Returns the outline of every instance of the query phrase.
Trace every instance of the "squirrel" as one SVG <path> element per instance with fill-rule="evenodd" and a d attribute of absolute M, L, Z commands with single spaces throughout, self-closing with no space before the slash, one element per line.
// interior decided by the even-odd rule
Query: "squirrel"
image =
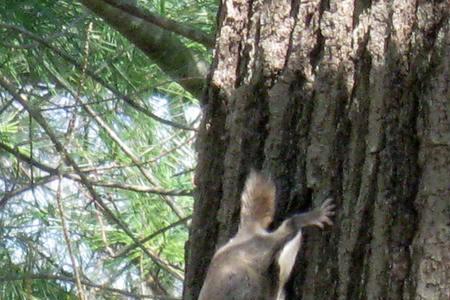
<path fill-rule="evenodd" d="M 325 224 L 333 225 L 330 217 L 334 215 L 334 206 L 330 198 L 324 201 L 321 206 L 309 212 L 297 214 L 286 220 L 274 231 L 269 232 L 268 227 L 273 220 L 275 209 L 275 186 L 272 180 L 255 171 L 251 171 L 246 181 L 241 198 L 240 224 L 237 234 L 224 245 L 217 250 L 212 259 L 202 288 L 200 292 L 199 300 L 285 300 L 284 286 L 288 280 L 294 264 L 296 256 L 300 248 L 302 238 L 301 227 L 313 225 L 323 228 Z M 278 272 L 271 272 L 275 264 Z"/>

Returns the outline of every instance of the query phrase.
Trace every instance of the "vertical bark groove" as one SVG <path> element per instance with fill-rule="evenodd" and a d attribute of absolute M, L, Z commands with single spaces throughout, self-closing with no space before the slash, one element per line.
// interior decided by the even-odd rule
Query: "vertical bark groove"
<path fill-rule="evenodd" d="M 215 250 L 215 245 L 218 235 L 218 230 L 216 220 L 217 212 L 223 192 L 221 181 L 217 179 L 222 177 L 224 172 L 223 159 L 225 152 L 225 144 L 223 140 L 223 136 L 225 125 L 225 111 L 220 99 L 219 91 L 212 87 L 209 91 L 208 99 L 210 99 L 205 106 L 203 119 L 199 132 L 199 137 L 197 143 L 197 149 L 199 153 L 204 159 L 198 163 L 195 184 L 197 188 L 194 209 L 196 212 L 193 217 L 190 229 L 190 237 L 188 243 L 186 243 L 186 266 L 185 287 L 183 294 L 183 299 L 196 299 L 198 293 L 201 287 L 205 271 Z M 208 199 L 208 201 L 200 201 L 197 199 Z M 202 251 L 196 251 L 197 247 Z"/>

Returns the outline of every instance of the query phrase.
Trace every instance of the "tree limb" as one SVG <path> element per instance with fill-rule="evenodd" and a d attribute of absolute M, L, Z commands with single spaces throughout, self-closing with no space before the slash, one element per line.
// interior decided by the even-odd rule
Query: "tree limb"
<path fill-rule="evenodd" d="M 207 70 L 205 62 L 198 60 L 188 48 L 176 37 L 170 32 L 159 27 L 140 18 L 134 16 L 101 0 L 80 0 L 84 5 L 107 22 L 140 49 L 167 74 L 197 98 L 201 96 L 205 80 Z"/>
<path fill-rule="evenodd" d="M 105 2 L 115 7 L 124 11 L 129 14 L 142 19 L 148 22 L 160 27 L 164 29 L 175 33 L 199 43 L 210 49 L 214 47 L 215 42 L 213 37 L 200 30 L 196 29 L 192 27 L 161 16 L 151 12 L 135 6 L 128 2 L 124 2 L 115 0 L 102 0 Z"/>

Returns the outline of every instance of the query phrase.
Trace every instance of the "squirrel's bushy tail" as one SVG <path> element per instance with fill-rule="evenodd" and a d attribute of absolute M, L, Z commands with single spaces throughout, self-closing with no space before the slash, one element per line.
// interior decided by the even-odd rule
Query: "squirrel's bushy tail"
<path fill-rule="evenodd" d="M 259 226 L 265 229 L 272 222 L 275 209 L 275 186 L 273 182 L 270 178 L 265 176 L 260 173 L 255 171 L 251 171 L 246 181 L 244 189 L 241 198 L 241 211 L 240 218 L 241 216 L 240 225 L 241 229 L 250 228 L 255 228 L 255 226 Z"/>

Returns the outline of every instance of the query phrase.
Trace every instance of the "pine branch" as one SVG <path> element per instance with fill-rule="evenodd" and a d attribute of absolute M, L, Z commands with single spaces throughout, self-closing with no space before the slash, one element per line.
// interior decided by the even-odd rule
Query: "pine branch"
<path fill-rule="evenodd" d="M 44 185 L 58 178 L 58 174 L 61 174 L 64 178 L 78 182 L 81 182 L 81 178 L 75 174 L 70 170 L 65 171 L 56 169 L 37 161 L 30 157 L 25 155 L 19 151 L 0 141 L 0 148 L 14 156 L 19 160 L 31 165 L 49 174 L 50 175 L 36 179 L 34 182 L 11 191 L 6 191 L 0 201 L 0 208 L 4 207 L 8 200 L 35 187 Z M 90 179 L 89 183 L 94 186 L 99 186 L 109 188 L 114 188 L 137 192 L 171 196 L 192 196 L 192 190 L 168 190 L 139 185 L 134 185 L 122 183 L 99 181 L 94 181 Z M 85 174 L 96 171 L 96 167 L 92 167 L 88 168 L 80 168 L 81 172 Z"/>
<path fill-rule="evenodd" d="M 0 282 L 16 281 L 31 280 L 49 280 L 71 282 L 75 283 L 75 278 L 73 277 L 57 275 L 47 274 L 22 274 L 20 275 L 10 275 L 0 276 Z M 178 298 L 167 296 L 146 295 L 138 294 L 133 293 L 119 289 L 110 287 L 100 284 L 96 284 L 82 279 L 81 282 L 83 285 L 92 287 L 100 290 L 104 290 L 115 293 L 119 294 L 136 299 L 147 299 L 170 300 L 181 300 Z"/>
<path fill-rule="evenodd" d="M 100 84 L 127 104 L 147 116 L 163 124 L 185 130 L 191 130 L 195 131 L 195 129 L 189 127 L 181 124 L 178 124 L 172 121 L 166 120 L 156 115 L 147 109 L 141 106 L 135 98 L 126 95 L 120 92 L 117 88 L 110 84 L 98 75 L 92 69 L 87 68 L 85 73 L 96 82 Z M 72 57 L 51 44 L 48 40 L 44 39 L 33 33 L 25 29 L 18 26 L 2 23 L 0 23 L 0 28 L 4 28 L 16 31 L 36 41 L 76 67 L 80 72 L 83 68 L 83 65 Z M 176 77 L 171 76 L 174 81 L 185 87 L 182 83 L 194 80 L 198 80 L 202 81 L 199 85 L 203 86 L 205 76 L 201 75 L 200 77 L 190 77 L 188 76 Z M 202 87 L 195 91 L 190 89 L 185 88 L 197 98 L 201 97 L 202 91 Z M 177 61 L 172 61 L 172 63 L 177 63 Z M 174 49 L 170 49 L 170 51 L 175 51 Z M 184 64 L 183 68 L 187 66 Z M 181 60 L 179 63 L 183 63 Z M 164 71 L 164 68 L 160 68 Z"/>
<path fill-rule="evenodd" d="M 49 68 L 46 69 L 52 74 L 56 81 L 66 89 L 74 98 L 77 103 L 81 104 L 83 108 L 95 121 L 103 130 L 115 144 L 117 144 L 124 154 L 128 156 L 139 171 L 150 184 L 155 185 L 155 181 L 152 176 L 142 165 L 141 161 L 134 152 L 118 135 L 94 109 L 88 104 L 84 104 L 82 100 L 79 96 L 77 92 L 64 80 L 62 78 L 59 73 Z M 163 200 L 178 217 L 182 218 L 183 215 L 181 210 L 180 210 L 175 202 L 171 199 L 166 197 L 162 197 Z"/>
<path fill-rule="evenodd" d="M 81 182 L 97 205 L 102 209 L 105 216 L 109 219 L 128 235 L 133 242 L 137 243 L 147 256 L 151 258 L 153 262 L 179 280 L 183 280 L 182 274 L 173 268 L 156 255 L 149 250 L 144 245 L 140 244 L 138 240 L 131 231 L 111 210 L 96 191 L 86 176 L 72 157 L 67 150 L 58 139 L 55 134 L 39 111 L 35 109 L 29 104 L 27 100 L 17 93 L 16 88 L 4 77 L 0 74 L 0 84 L 10 95 L 14 97 L 41 127 L 49 137 L 54 146 L 56 151 L 60 154 L 66 164 L 73 168 L 75 172 L 80 178 Z"/>

